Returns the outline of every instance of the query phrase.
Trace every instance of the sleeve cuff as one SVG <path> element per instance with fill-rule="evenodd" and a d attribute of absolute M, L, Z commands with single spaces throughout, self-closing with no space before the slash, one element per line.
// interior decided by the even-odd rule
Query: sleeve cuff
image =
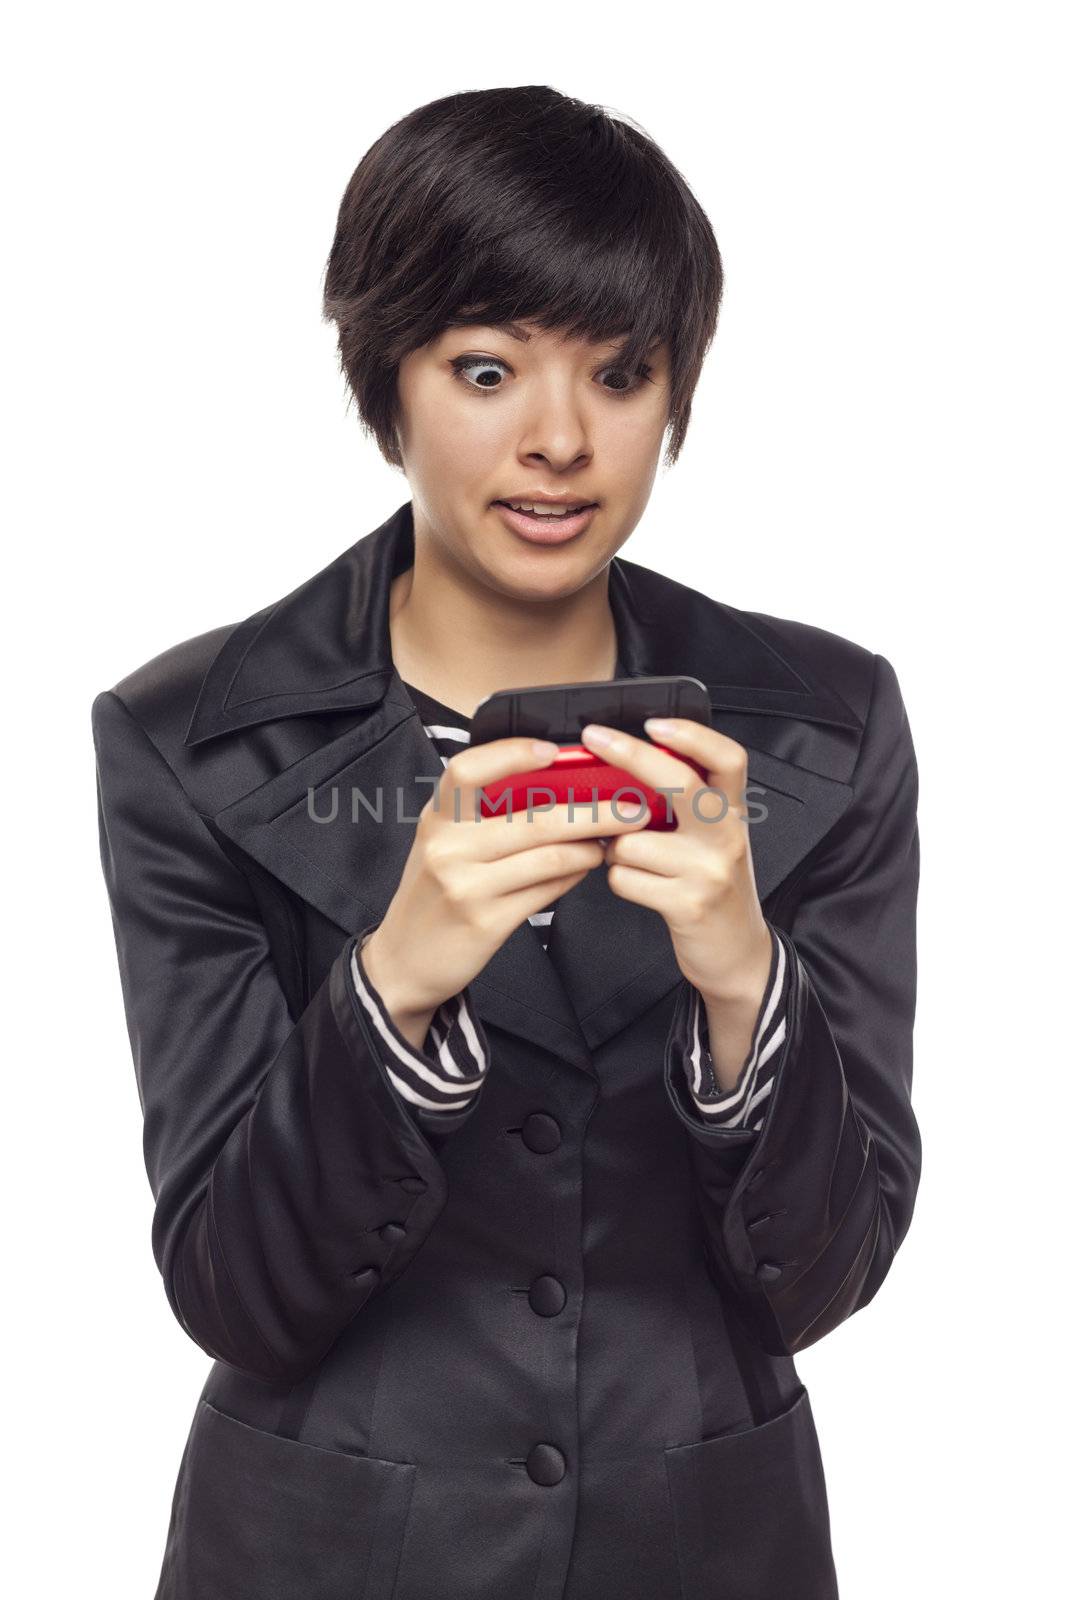
<path fill-rule="evenodd" d="M 378 1047 L 383 1069 L 396 1092 L 423 1126 L 443 1127 L 475 1104 L 488 1069 L 490 1055 L 488 1042 L 467 988 L 438 1007 L 431 1021 L 425 1048 L 417 1049 L 399 1032 L 383 1000 L 364 970 L 361 954 L 362 946 L 374 928 L 365 928 L 352 945 L 351 964 L 355 992 Z"/>
<path fill-rule="evenodd" d="M 723 1092 L 716 1081 L 703 997 L 693 984 L 685 982 L 674 1016 L 666 1050 L 665 1072 L 672 1100 L 685 1119 L 702 1126 L 748 1136 L 745 1142 L 752 1142 L 762 1125 L 765 1107 L 774 1085 L 775 1074 L 785 1054 L 789 984 L 789 965 L 784 945 L 776 930 L 771 928 L 774 946 L 767 982 L 746 1060 L 735 1088 Z"/>

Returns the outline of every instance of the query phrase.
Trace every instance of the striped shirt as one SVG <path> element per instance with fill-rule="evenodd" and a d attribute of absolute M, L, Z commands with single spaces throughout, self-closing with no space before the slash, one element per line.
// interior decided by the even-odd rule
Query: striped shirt
<path fill-rule="evenodd" d="M 450 1117 L 475 1104 L 490 1063 L 489 1045 L 468 988 L 443 1003 L 434 1014 L 422 1049 L 415 1048 L 400 1032 L 362 966 L 361 947 L 374 929 L 366 929 L 353 948 L 351 966 L 356 993 L 380 1046 L 383 1063 L 393 1087 L 426 1129 L 444 1129 Z M 722 1091 L 715 1076 L 703 996 L 687 981 L 674 1015 L 666 1047 L 666 1065 L 676 1092 L 702 1125 L 752 1132 L 753 1138 L 763 1123 L 763 1107 L 773 1087 L 775 1067 L 784 1054 L 789 978 L 788 960 L 782 940 L 772 927 L 773 949 L 770 971 L 746 1060 L 735 1088 Z M 410 684 L 404 685 L 445 768 L 452 756 L 470 743 L 470 720 Z M 540 931 L 542 947 L 547 954 L 557 900 L 527 919 Z"/>

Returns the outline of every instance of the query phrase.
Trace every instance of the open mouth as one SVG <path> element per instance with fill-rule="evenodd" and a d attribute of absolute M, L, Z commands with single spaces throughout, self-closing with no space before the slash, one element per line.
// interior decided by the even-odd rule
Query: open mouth
<path fill-rule="evenodd" d="M 591 502 L 573 506 L 558 506 L 497 500 L 491 503 L 498 511 L 502 520 L 512 533 L 529 544 L 550 545 L 563 543 L 583 533 L 595 515 L 599 503 Z"/>
<path fill-rule="evenodd" d="M 592 502 L 572 506 L 554 507 L 498 500 L 493 503 L 507 508 L 521 515 L 535 517 L 549 521 L 559 521 L 574 517 L 595 507 L 596 503 Z"/>

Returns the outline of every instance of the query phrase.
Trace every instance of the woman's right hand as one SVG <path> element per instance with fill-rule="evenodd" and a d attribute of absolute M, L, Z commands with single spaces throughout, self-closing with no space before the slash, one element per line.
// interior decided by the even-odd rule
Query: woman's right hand
<path fill-rule="evenodd" d="M 437 1006 L 462 991 L 521 922 L 572 888 L 603 860 L 604 846 L 597 841 L 633 827 L 633 819 L 616 818 L 610 806 L 600 805 L 595 823 L 590 805 L 575 804 L 570 818 L 566 800 L 540 810 L 516 805 L 508 818 L 505 795 L 499 815 L 475 818 L 479 789 L 499 779 L 545 766 L 552 759 L 534 738 L 509 737 L 466 748 L 451 758 L 436 791 L 423 808 L 399 885 L 383 919 L 364 942 L 361 952 L 364 970 L 403 1032 L 420 1041 Z"/>

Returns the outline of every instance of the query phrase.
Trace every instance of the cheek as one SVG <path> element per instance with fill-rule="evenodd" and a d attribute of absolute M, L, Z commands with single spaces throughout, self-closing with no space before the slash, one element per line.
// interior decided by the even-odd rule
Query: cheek
<path fill-rule="evenodd" d="M 411 440 L 423 466 L 449 479 L 477 477 L 479 469 L 498 461 L 502 446 L 510 438 L 514 423 L 505 416 L 505 408 L 453 393 L 455 380 L 445 379 L 443 386 L 436 386 L 433 393 L 423 395 L 412 413 Z"/>
<path fill-rule="evenodd" d="M 401 363 L 397 379 L 397 396 L 401 413 L 405 446 L 410 456 L 425 465 L 446 463 L 458 448 L 465 450 L 475 445 L 486 429 L 486 419 L 479 419 L 479 407 L 457 392 L 457 381 L 440 369 L 429 356 L 424 359 L 409 356 Z"/>
<path fill-rule="evenodd" d="M 602 430 L 597 452 L 602 463 L 610 463 L 613 474 L 636 485 L 646 483 L 655 473 L 665 430 L 665 420 L 658 406 L 655 411 L 641 408 L 630 414 L 614 419 Z"/>

